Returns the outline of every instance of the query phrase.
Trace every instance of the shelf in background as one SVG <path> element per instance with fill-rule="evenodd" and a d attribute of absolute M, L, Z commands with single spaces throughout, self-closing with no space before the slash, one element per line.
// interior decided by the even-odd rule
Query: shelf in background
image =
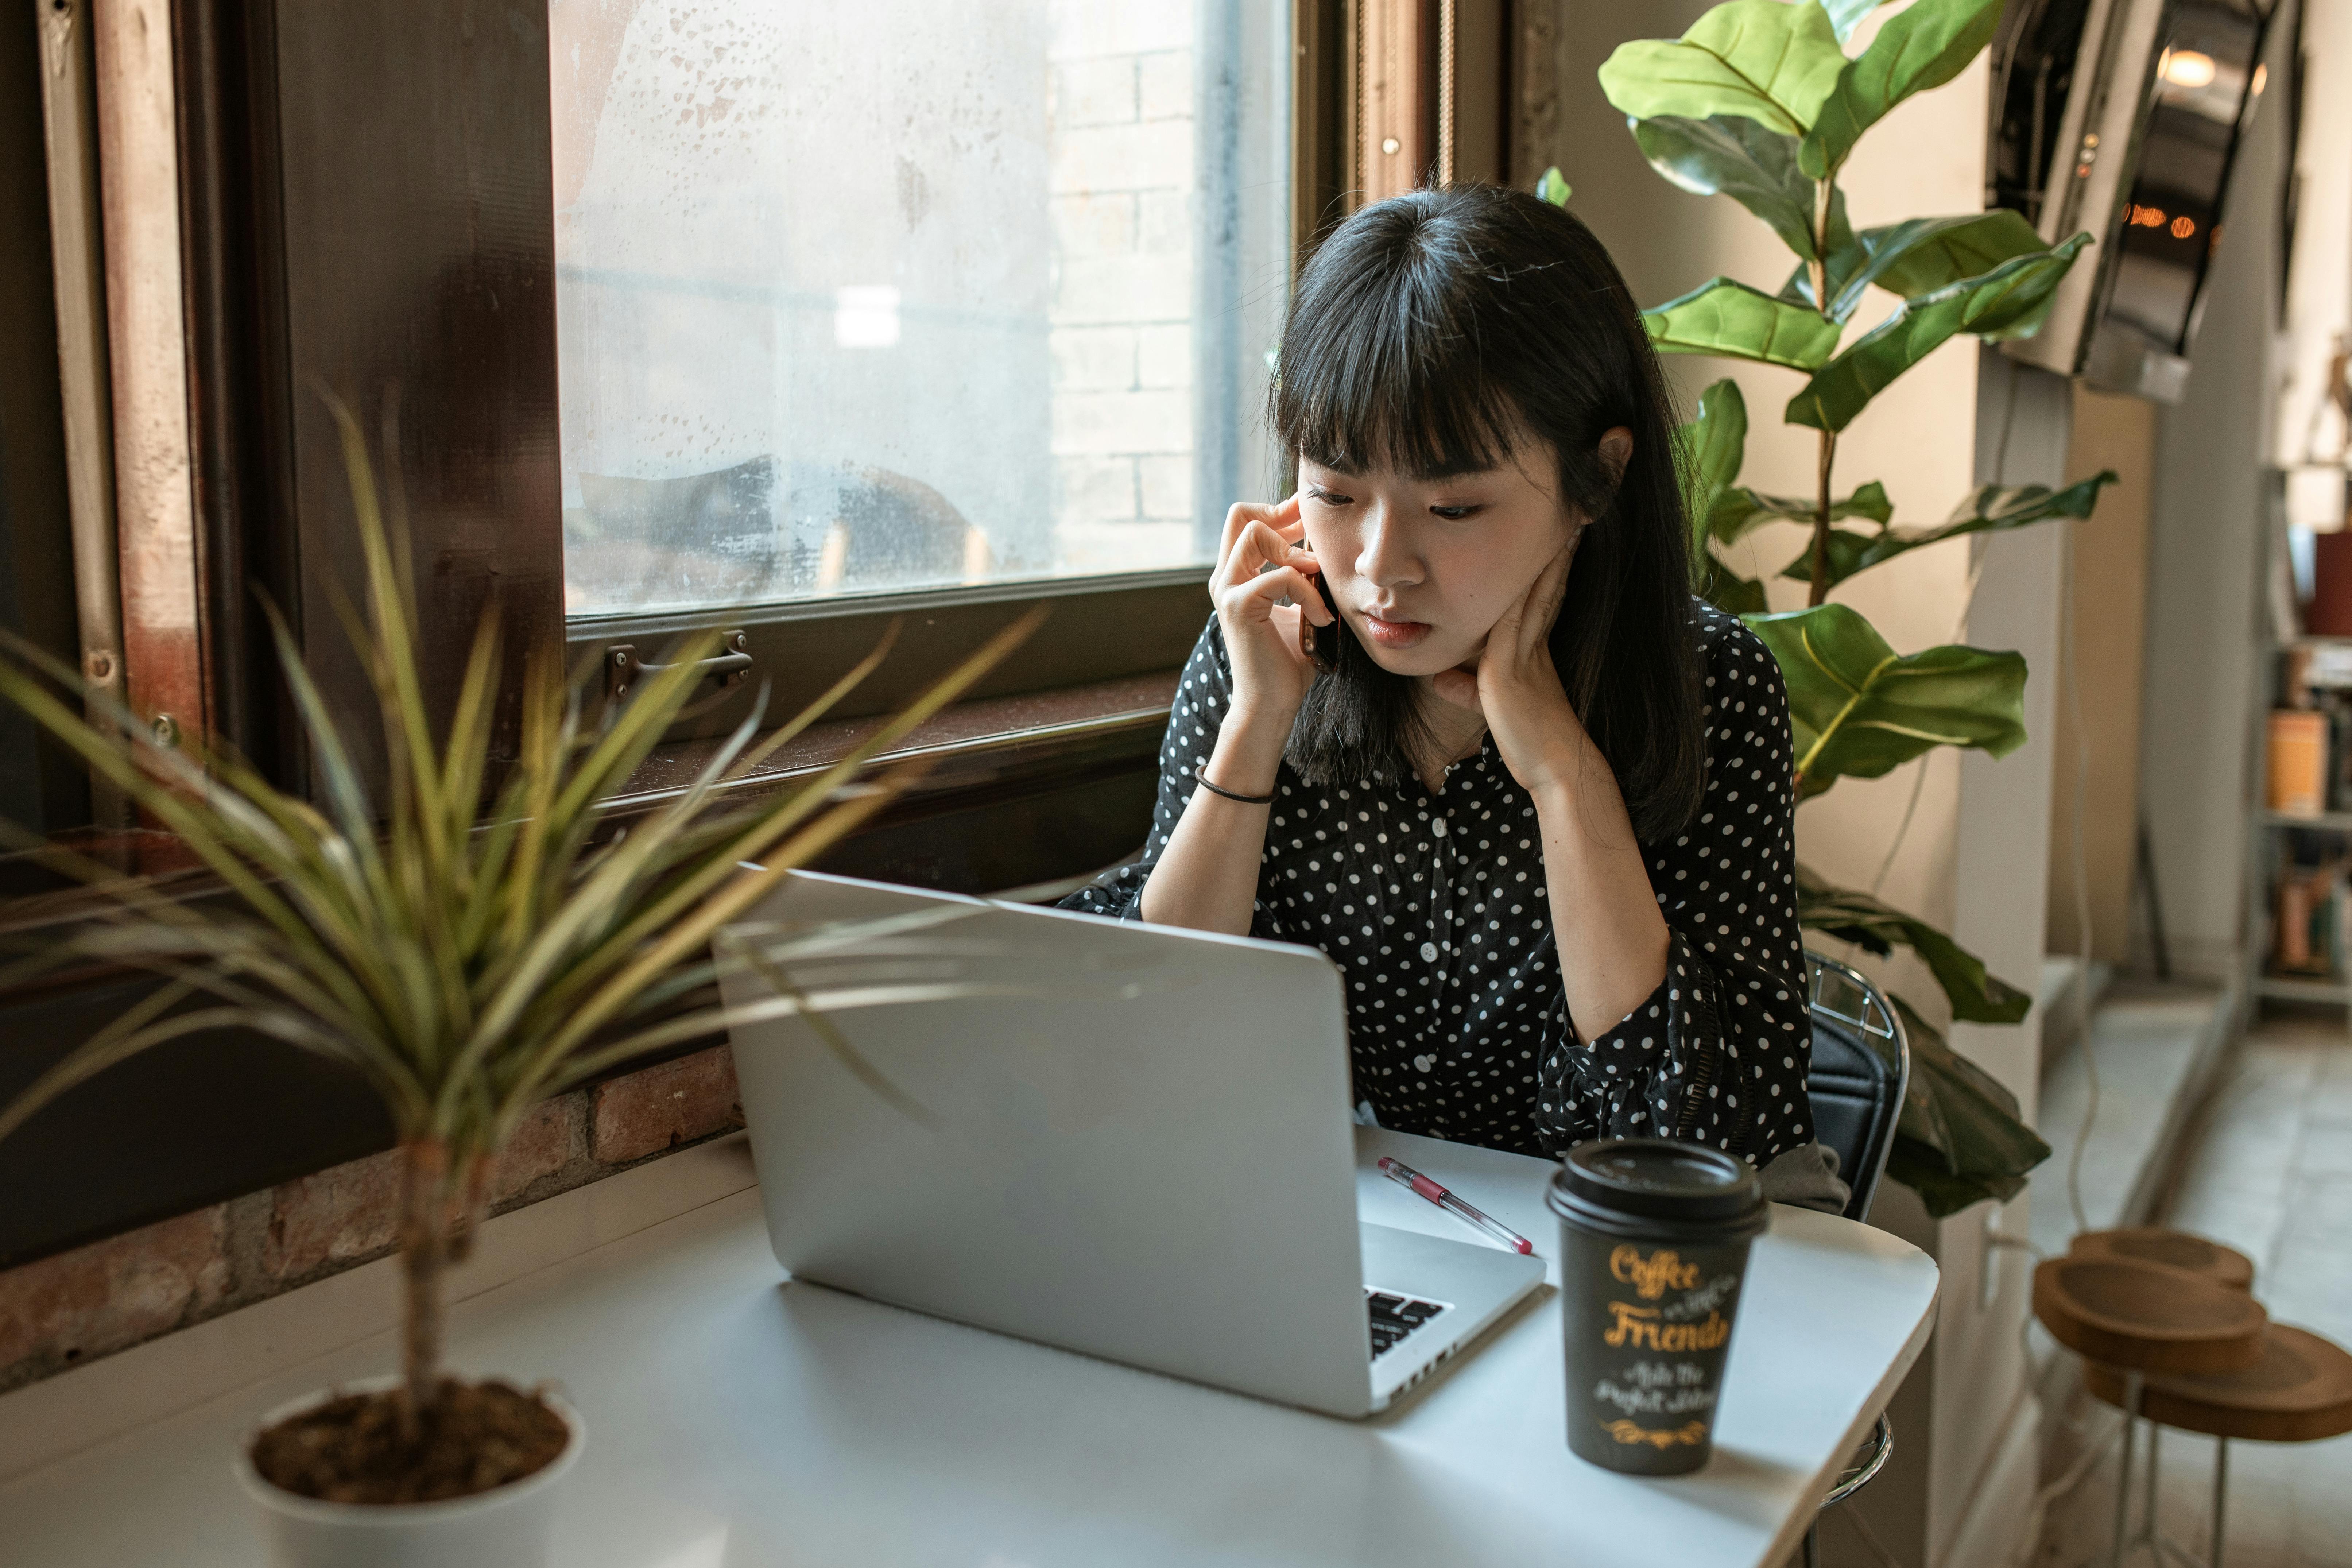
<path fill-rule="evenodd" d="M 2352 833 L 2352 812 L 2333 812 L 2312 817 L 2270 812 L 2263 815 L 2266 826 L 2276 827 L 2290 827 Z"/>
<path fill-rule="evenodd" d="M 2352 985 L 2343 982 L 2315 978 L 2309 979 L 2264 974 L 2256 977 L 2255 991 L 2258 996 L 2280 1000 L 2326 1004 L 2352 1005 Z"/>

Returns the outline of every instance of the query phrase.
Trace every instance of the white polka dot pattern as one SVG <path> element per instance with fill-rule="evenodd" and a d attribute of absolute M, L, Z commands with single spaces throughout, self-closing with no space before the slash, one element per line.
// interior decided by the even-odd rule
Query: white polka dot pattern
<path fill-rule="evenodd" d="M 1759 1165 L 1811 1140 L 1806 1080 L 1811 1038 L 1793 877 L 1793 776 L 1785 689 L 1769 652 L 1738 620 L 1701 604 L 1696 619 L 1706 658 L 1706 794 L 1698 816 L 1670 842 L 1643 845 L 1651 879 L 1672 934 L 1668 973 L 1655 993 L 1589 1045 L 1570 1028 L 1553 939 L 1536 808 L 1487 740 L 1475 756 L 1453 764 L 1434 795 L 1412 776 L 1311 787 L 1285 764 L 1270 814 L 1251 934 L 1318 947 L 1338 963 L 1345 981 L 1356 1089 L 1386 1127 L 1527 1152 L 1559 1153 L 1581 1140 L 1606 1135 L 1669 1135 L 1727 1149 Z M 1231 694 L 1230 669 L 1213 616 L 1183 670 L 1162 752 L 1158 802 L 1144 857 L 1065 900 L 1066 908 L 1138 919 L 1143 885 L 1192 795 L 1194 766 L 1209 757 Z"/>

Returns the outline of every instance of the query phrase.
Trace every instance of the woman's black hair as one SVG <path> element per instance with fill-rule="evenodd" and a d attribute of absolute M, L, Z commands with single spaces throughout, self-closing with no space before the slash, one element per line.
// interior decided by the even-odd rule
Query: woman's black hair
<path fill-rule="evenodd" d="M 1587 519 L 1549 646 L 1570 702 L 1612 769 L 1639 837 L 1654 841 L 1689 823 L 1704 794 L 1703 697 L 1674 420 L 1664 377 L 1631 294 L 1605 248 L 1576 216 L 1534 195 L 1486 184 L 1466 184 L 1402 195 L 1362 208 L 1328 234 L 1301 273 L 1288 310 L 1271 398 L 1272 428 L 1296 456 L 1349 475 L 1391 470 L 1427 479 L 1499 467 L 1530 437 L 1557 458 L 1560 500 Z M 1412 679 L 1381 669 L 1339 619 L 1318 639 L 1326 671 L 1313 685 L 1295 725 L 1285 758 L 1310 783 L 1395 773 L 1426 740 Z M 1631 430 L 1632 454 L 1622 474 L 1609 472 L 1596 447 L 1616 426 Z"/>

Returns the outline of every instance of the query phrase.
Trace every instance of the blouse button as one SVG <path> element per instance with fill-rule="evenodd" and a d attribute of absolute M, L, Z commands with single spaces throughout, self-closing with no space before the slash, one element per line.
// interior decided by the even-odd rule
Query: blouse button
<path fill-rule="evenodd" d="M 1442 837 L 1447 834 L 1447 824 L 1444 818 L 1441 817 L 1433 820 L 1432 824 L 1433 834 L 1437 837 Z"/>
<path fill-rule="evenodd" d="M 1424 942 L 1420 949 L 1420 956 L 1425 962 L 1434 963 L 1438 957 L 1438 950 L 1434 942 Z"/>

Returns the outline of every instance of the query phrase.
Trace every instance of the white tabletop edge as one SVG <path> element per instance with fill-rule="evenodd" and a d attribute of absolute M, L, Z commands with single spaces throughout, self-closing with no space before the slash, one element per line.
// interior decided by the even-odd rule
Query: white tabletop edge
<path fill-rule="evenodd" d="M 452 1314 L 459 1363 L 562 1379 L 590 1415 L 590 1448 L 566 1494 L 562 1558 L 584 1568 L 691 1561 L 734 1568 L 823 1561 L 984 1562 L 974 1542 L 1003 1540 L 1002 1560 L 1048 1568 L 1083 1562 L 1286 1563 L 1526 1561 L 1548 1542 L 1590 1557 L 1614 1527 L 1569 1516 L 1600 1503 L 1700 1533 L 1692 1568 L 1777 1568 L 1801 1532 L 1816 1496 L 1926 1343 L 1935 1300 L 1934 1263 L 1900 1239 L 1822 1215 L 1778 1210 L 1733 1355 L 1758 1396 L 1790 1386 L 1759 1348 L 1792 1267 L 1836 1275 L 1854 1290 L 1874 1367 L 1826 1363 L 1840 1384 L 1831 1403 L 1803 1415 L 1804 1441 L 1727 1401 L 1726 1454 L 1696 1478 L 1630 1483 L 1570 1459 L 1559 1441 L 1556 1291 L 1512 1316 L 1459 1364 L 1390 1413 L 1363 1423 L 1335 1422 L 782 1282 L 752 1192 L 738 1192 L 478 1294 Z M 256 1535 L 226 1477 L 226 1441 L 268 1405 L 313 1384 L 383 1370 L 390 1337 L 380 1333 L 0 1485 L 0 1562 L 68 1568 L 172 1556 L 194 1568 L 250 1562 Z M 1463 1235 L 1453 1219 L 1368 1171 L 1378 1148 L 1391 1148 L 1552 1251 L 1540 1192 L 1545 1163 L 1390 1132 L 1360 1138 L 1360 1188 L 1366 1217 L 1437 1235 Z M 1193 1468 L 1180 1499 L 1147 1479 L 1171 1463 Z M 814 1358 L 776 1341 L 779 1331 L 828 1347 Z M 860 1453 L 890 1455 L 885 1468 L 857 1468 Z M 943 1405 L 941 1376 L 970 1383 Z"/>

